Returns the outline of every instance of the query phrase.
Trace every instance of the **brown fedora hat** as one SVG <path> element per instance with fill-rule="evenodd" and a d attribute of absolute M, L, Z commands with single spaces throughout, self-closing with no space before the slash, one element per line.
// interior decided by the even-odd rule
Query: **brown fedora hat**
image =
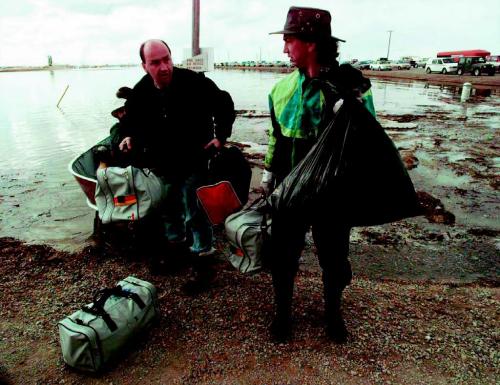
<path fill-rule="evenodd" d="M 346 41 L 331 35 L 331 16 L 329 11 L 315 8 L 291 6 L 288 12 L 286 21 L 283 30 L 275 32 L 271 32 L 270 34 L 285 34 L 300 35 L 314 38 L 331 37 L 336 40 L 344 42 Z"/>

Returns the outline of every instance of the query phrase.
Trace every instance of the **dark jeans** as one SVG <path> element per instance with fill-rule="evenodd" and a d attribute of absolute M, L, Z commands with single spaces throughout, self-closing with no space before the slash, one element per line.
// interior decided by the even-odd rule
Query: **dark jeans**
<path fill-rule="evenodd" d="M 305 235 L 310 226 L 309 223 L 300 220 L 296 215 L 273 214 L 271 251 L 270 260 L 272 277 L 275 294 L 275 301 L 277 316 L 289 318 L 291 313 L 291 308 L 294 280 L 298 270 L 298 263 L 301 252 L 304 247 Z M 351 266 L 348 259 L 350 227 L 334 222 L 334 216 L 326 215 L 326 211 L 315 216 L 311 222 L 314 241 L 318 252 L 319 263 L 322 268 L 326 311 L 338 310 L 340 306 L 340 299 L 342 291 L 350 282 L 352 278 Z"/>
<path fill-rule="evenodd" d="M 166 182 L 164 185 L 165 189 L 165 198 L 163 214 L 166 236 L 169 241 L 180 241 L 186 238 L 186 232 L 190 232 L 189 236 L 192 240 L 191 251 L 197 253 L 208 250 L 212 247 L 213 237 L 212 228 L 203 209 L 199 206 L 196 194 L 196 189 L 202 185 L 204 181 L 204 177 L 198 174 L 194 174 L 184 179 L 171 183 Z"/>

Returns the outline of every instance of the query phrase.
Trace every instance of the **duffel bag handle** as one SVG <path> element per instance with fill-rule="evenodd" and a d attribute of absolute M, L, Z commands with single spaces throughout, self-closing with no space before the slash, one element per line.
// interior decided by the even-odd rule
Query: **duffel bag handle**
<path fill-rule="evenodd" d="M 96 292 L 93 298 L 93 303 L 92 307 L 96 309 L 100 309 L 104 310 L 104 305 L 107 300 L 113 295 L 117 296 L 121 296 L 120 294 L 122 290 L 120 286 L 119 286 L 112 288 L 108 288 L 102 289 Z"/>
<path fill-rule="evenodd" d="M 111 331 L 114 332 L 117 328 L 116 324 L 109 315 L 104 309 L 104 305 L 107 300 L 112 296 L 116 296 L 121 297 L 132 299 L 137 305 L 141 310 L 145 308 L 145 304 L 138 294 L 128 291 L 123 290 L 119 285 L 113 288 L 107 288 L 99 290 L 94 296 L 92 306 L 89 307 L 85 306 L 82 309 L 83 311 L 97 316 L 101 316 L 103 320 Z"/>
<path fill-rule="evenodd" d="M 121 292 L 121 287 L 116 287 L 114 288 L 107 288 L 99 290 L 93 297 L 93 303 L 90 307 L 86 306 L 82 307 L 82 311 L 96 316 L 100 316 L 109 328 L 111 332 L 113 332 L 118 329 L 116 324 L 109 315 L 104 309 L 104 304 L 112 295 L 116 295 L 120 290 Z"/>
<path fill-rule="evenodd" d="M 127 290 L 123 290 L 120 286 L 115 287 L 120 289 L 120 290 L 118 294 L 112 294 L 119 296 L 131 299 L 134 301 L 141 310 L 145 308 L 145 304 L 138 294 Z"/>
<path fill-rule="evenodd" d="M 110 317 L 108 313 L 107 313 L 102 309 L 91 307 L 84 306 L 81 310 L 85 312 L 96 316 L 100 316 L 105 323 L 109 330 L 113 332 L 119 327 L 116 324 L 114 320 Z"/>
<path fill-rule="evenodd" d="M 271 217 L 272 208 L 269 202 L 268 198 L 265 193 L 256 199 L 246 211 L 253 210 L 262 213 L 262 219 L 260 225 L 260 229 L 263 234 L 267 236 L 268 225 L 268 221 Z"/>
<path fill-rule="evenodd" d="M 263 198 L 265 202 L 264 206 L 261 207 L 259 211 L 263 214 L 260 226 L 261 231 L 267 236 L 268 224 L 268 220 L 270 219 L 271 215 L 271 211 L 272 209 L 270 204 L 266 197 L 265 196 L 261 198 Z"/>
<path fill-rule="evenodd" d="M 96 308 L 93 306 L 89 307 L 85 306 L 81 310 L 85 312 L 96 316 L 100 316 L 106 324 L 107 325 L 111 332 L 113 332 L 118 329 L 116 324 L 105 310 L 101 308 Z"/>
<path fill-rule="evenodd" d="M 122 297 L 132 299 L 137 305 L 141 310 L 145 308 L 145 304 L 138 294 L 133 292 L 124 290 L 121 286 L 117 285 L 116 287 L 112 288 L 108 288 L 100 290 L 94 295 L 94 301 L 93 307 L 103 309 L 104 311 L 104 305 L 107 300 L 112 296 Z"/>

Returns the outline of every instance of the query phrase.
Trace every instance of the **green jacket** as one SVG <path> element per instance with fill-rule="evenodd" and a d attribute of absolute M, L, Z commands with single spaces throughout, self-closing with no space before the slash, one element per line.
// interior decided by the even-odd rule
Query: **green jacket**
<path fill-rule="evenodd" d="M 335 73 L 328 73 L 314 79 L 309 79 L 300 70 L 295 70 L 277 83 L 272 90 L 269 96 L 269 105 L 271 116 L 268 150 L 265 159 L 265 168 L 275 173 L 279 181 L 290 172 L 307 153 L 325 128 L 325 124 L 333 114 L 332 110 L 335 103 L 339 98 L 337 92 L 332 93 L 328 91 L 332 84 L 341 93 L 347 93 L 361 98 L 366 108 L 375 116 L 375 112 L 369 80 L 363 77 L 360 72 L 349 66 L 344 65 L 339 67 Z"/>

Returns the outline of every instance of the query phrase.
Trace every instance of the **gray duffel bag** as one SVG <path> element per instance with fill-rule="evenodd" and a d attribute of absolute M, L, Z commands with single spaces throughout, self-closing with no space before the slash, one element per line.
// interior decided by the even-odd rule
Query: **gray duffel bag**
<path fill-rule="evenodd" d="M 156 288 L 148 282 L 130 276 L 120 282 L 113 288 L 100 290 L 94 297 L 94 302 L 84 307 L 58 323 L 60 342 L 64 361 L 71 367 L 81 370 L 95 372 L 99 370 L 117 353 L 121 350 L 128 340 L 151 323 L 158 313 Z"/>
<path fill-rule="evenodd" d="M 134 221 L 142 219 L 159 208 L 163 202 L 165 192 L 162 180 L 149 169 L 142 169 L 131 166 L 125 168 L 117 167 L 98 168 L 96 172 L 97 183 L 95 193 L 95 199 L 98 210 L 99 217 L 103 224 L 124 221 Z"/>
<path fill-rule="evenodd" d="M 268 202 L 263 197 L 258 199 L 248 208 L 228 216 L 225 221 L 225 228 L 227 239 L 235 252 L 231 253 L 228 259 L 231 264 L 242 273 L 248 273 L 255 272 L 261 269 L 265 263 L 266 252 L 269 246 L 271 234 L 271 208 Z"/>

